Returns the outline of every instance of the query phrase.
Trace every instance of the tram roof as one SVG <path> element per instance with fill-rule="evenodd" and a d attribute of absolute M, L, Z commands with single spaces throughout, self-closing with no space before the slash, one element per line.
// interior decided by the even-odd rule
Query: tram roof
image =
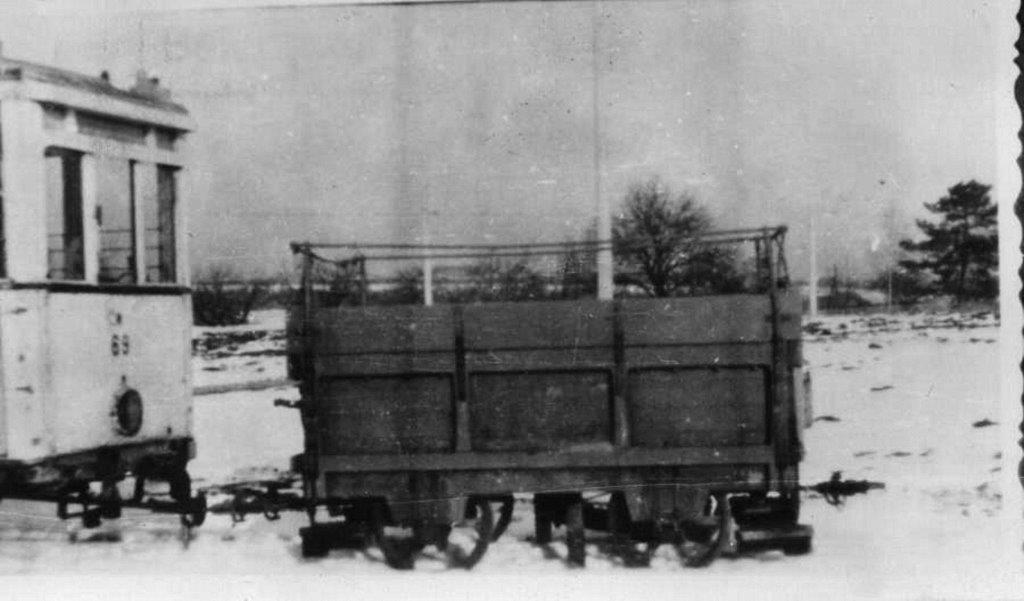
<path fill-rule="evenodd" d="M 134 89 L 125 89 L 116 87 L 103 77 L 96 77 L 45 65 L 0 56 L 0 81 L 31 80 L 80 90 L 95 95 L 111 97 L 151 108 L 187 115 L 188 111 L 182 105 L 172 102 L 153 93 L 149 93 Z"/>

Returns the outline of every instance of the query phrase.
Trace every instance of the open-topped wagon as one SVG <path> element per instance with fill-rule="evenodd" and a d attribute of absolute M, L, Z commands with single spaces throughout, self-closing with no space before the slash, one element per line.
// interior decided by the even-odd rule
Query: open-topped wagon
<path fill-rule="evenodd" d="M 551 541 L 553 525 L 565 525 L 569 562 L 584 563 L 585 529 L 609 531 L 618 548 L 642 559 L 660 543 L 674 543 L 690 565 L 704 564 L 737 539 L 797 553 L 809 550 L 810 528 L 799 525 L 798 468 L 807 403 L 800 345 L 801 297 L 788 287 L 782 250 L 784 227 L 707 234 L 701 244 L 753 244 L 753 272 L 740 292 L 661 298 L 633 298 L 626 291 L 614 300 L 575 299 L 516 302 L 455 302 L 431 306 L 374 303 L 384 296 L 365 269 L 377 248 L 361 247 L 339 259 L 327 256 L 346 245 L 295 244 L 303 269 L 301 296 L 290 317 L 289 360 L 291 377 L 300 382 L 305 448 L 295 467 L 303 474 L 311 526 L 302 530 L 304 554 L 321 556 L 331 547 L 338 522 L 317 522 L 317 508 L 374 534 L 391 566 L 411 568 L 415 552 L 430 544 L 446 550 L 455 564 L 472 565 L 508 524 L 516 495 L 532 494 L 537 543 Z M 463 257 L 480 252 L 433 248 L 436 257 Z M 540 285 L 538 296 L 559 296 L 560 291 Z M 488 248 L 481 255 L 494 257 L 502 248 Z"/>

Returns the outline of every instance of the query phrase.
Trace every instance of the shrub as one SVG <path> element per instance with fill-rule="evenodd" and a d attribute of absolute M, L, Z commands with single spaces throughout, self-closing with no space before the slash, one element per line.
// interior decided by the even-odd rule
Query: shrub
<path fill-rule="evenodd" d="M 245 281 L 230 267 L 219 265 L 209 268 L 201 274 L 193 287 L 192 300 L 194 325 L 214 326 L 237 325 L 247 323 L 249 315 L 256 304 L 267 295 L 269 288 L 267 283 L 253 280 Z"/>

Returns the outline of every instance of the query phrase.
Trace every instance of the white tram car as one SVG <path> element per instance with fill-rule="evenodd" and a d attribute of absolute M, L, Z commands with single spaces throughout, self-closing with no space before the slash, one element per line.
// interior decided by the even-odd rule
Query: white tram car
<path fill-rule="evenodd" d="M 156 80 L 141 74 L 132 89 L 114 87 L 106 74 L 92 77 L 0 56 L 0 295 L 0 496 L 54 500 L 65 517 L 68 503 L 81 503 L 86 521 L 118 516 L 123 502 L 115 484 L 131 473 L 137 478 L 135 501 L 140 502 L 145 478 L 169 481 L 173 499 L 181 504 L 192 499 L 186 465 L 195 452 L 191 434 L 190 318 L 191 314 L 183 189 L 186 135 L 194 126 L 185 108 L 172 102 Z"/>

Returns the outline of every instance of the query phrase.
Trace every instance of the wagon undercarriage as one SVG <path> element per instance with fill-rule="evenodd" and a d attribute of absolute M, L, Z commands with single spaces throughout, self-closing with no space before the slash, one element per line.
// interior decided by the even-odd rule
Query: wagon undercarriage
<path fill-rule="evenodd" d="M 333 519 L 316 521 L 301 530 L 303 556 L 322 557 L 333 548 L 377 545 L 389 566 L 399 569 L 412 569 L 417 554 L 431 546 L 446 554 L 450 567 L 470 568 L 482 559 L 490 543 L 499 539 L 508 527 L 517 504 L 531 501 L 533 513 L 533 544 L 548 546 L 554 539 L 555 528 L 564 528 L 565 562 L 578 567 L 586 564 L 586 542 L 596 542 L 626 566 L 646 566 L 659 546 L 671 546 L 686 567 L 705 567 L 721 554 L 780 549 L 789 555 L 809 552 L 812 528 L 797 523 L 798 492 L 787 495 L 708 493 L 703 489 L 689 487 L 672 490 L 679 504 L 662 504 L 660 511 L 642 516 L 630 512 L 628 497 L 649 502 L 665 494 L 625 490 L 536 493 L 529 500 L 526 495 L 478 495 L 450 499 L 394 502 L 380 496 L 328 501 L 328 513 Z"/>

